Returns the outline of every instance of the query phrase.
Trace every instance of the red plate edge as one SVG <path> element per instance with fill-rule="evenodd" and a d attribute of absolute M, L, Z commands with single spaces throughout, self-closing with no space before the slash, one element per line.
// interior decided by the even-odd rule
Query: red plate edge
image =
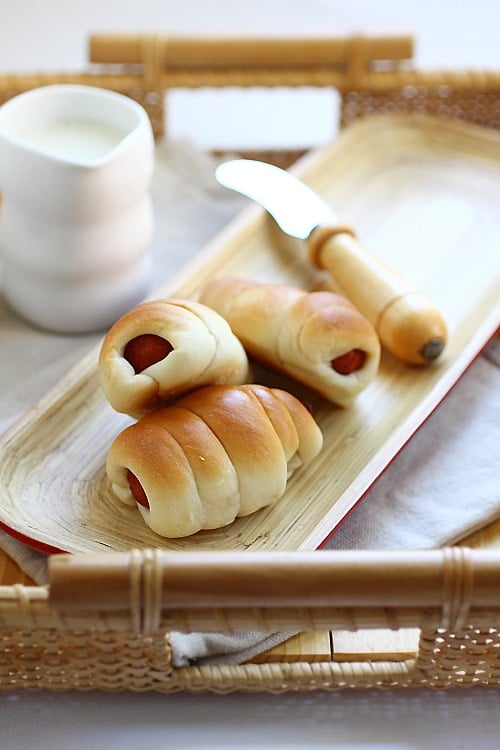
<path fill-rule="evenodd" d="M 315 549 L 321 550 L 341 527 L 366 496 L 380 478 L 396 459 L 416 434 L 441 405 L 458 384 L 465 374 L 488 347 L 499 333 L 500 329 L 497 329 L 480 348 L 472 358 L 446 393 L 436 403 L 419 425 L 401 446 L 379 473 L 375 476 L 373 480 L 370 484 L 339 522 L 333 528 Z"/>
<path fill-rule="evenodd" d="M 28 536 L 18 531 L 13 529 L 0 520 L 0 528 L 12 537 L 35 550 L 49 555 L 52 554 L 68 554 L 63 550 L 58 548 L 37 540 L 35 540 Z"/>

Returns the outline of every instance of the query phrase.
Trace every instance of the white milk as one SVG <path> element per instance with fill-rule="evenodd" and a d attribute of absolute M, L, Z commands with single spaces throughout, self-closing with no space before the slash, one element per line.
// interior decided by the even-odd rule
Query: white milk
<path fill-rule="evenodd" d="M 66 119 L 68 120 L 58 120 L 42 126 L 29 129 L 20 134 L 19 139 L 23 144 L 41 151 L 48 155 L 78 161 L 93 161 L 104 157 L 121 142 L 126 134 L 123 130 L 108 124 L 84 120 Z"/>
<path fill-rule="evenodd" d="M 0 250 L 2 257 L 2 293 L 12 308 L 28 321 L 46 329 L 66 333 L 105 330 L 120 316 L 143 299 L 149 290 L 151 278 L 151 260 L 149 248 L 153 230 L 153 218 L 150 187 L 154 161 L 154 141 L 150 122 L 144 109 L 127 97 L 94 87 L 61 84 L 31 90 L 10 100 L 0 107 L 0 182 L 3 200 L 0 215 Z"/>

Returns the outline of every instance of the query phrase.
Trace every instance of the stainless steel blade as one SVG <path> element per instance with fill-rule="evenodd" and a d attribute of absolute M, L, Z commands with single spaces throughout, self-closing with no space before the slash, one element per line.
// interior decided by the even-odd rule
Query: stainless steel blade
<path fill-rule="evenodd" d="M 313 230 L 319 226 L 335 224 L 337 220 L 335 213 L 315 192 L 292 174 L 278 167 L 262 161 L 247 159 L 235 159 L 223 163 L 217 167 L 215 173 L 217 181 L 222 185 L 246 195 L 264 207 L 273 217 L 284 232 L 300 239 L 307 239 Z"/>

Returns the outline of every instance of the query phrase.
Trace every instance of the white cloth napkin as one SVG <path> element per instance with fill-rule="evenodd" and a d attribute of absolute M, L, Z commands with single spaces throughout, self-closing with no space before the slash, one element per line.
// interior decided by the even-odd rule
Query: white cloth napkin
<path fill-rule="evenodd" d="M 498 338 L 471 367 L 451 393 L 401 453 L 329 542 L 329 549 L 419 549 L 439 547 L 454 542 L 500 516 L 500 485 L 497 478 L 500 461 L 500 342 Z M 206 244 L 247 203 L 242 197 L 219 187 L 213 177 L 215 160 L 186 141 L 164 142 L 157 147 L 153 195 L 157 225 L 153 247 L 155 277 L 159 283 Z M 0 432 L 4 430 L 98 340 L 97 336 L 60 336 L 37 330 L 19 319 L 9 310 L 0 297 Z M 288 638 L 291 633 L 244 633 L 233 635 L 173 633 L 171 637 L 175 666 L 192 663 L 240 663 Z M 38 583 L 46 581 L 45 558 L 0 531 L 0 546 Z"/>

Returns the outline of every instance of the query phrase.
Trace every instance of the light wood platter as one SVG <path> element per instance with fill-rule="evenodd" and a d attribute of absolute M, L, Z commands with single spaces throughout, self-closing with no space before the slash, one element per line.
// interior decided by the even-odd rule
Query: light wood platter
<path fill-rule="evenodd" d="M 256 380 L 289 389 L 310 403 L 326 438 L 323 451 L 313 464 L 291 478 L 285 495 L 276 505 L 234 522 L 228 527 L 179 540 L 164 540 L 146 528 L 136 510 L 125 506 L 113 497 L 103 468 L 112 438 L 130 421 L 107 405 L 97 379 L 97 346 L 3 436 L 0 442 L 0 524 L 13 534 L 46 551 L 64 550 L 70 552 L 124 550 L 134 547 L 163 547 L 173 549 L 303 549 L 320 547 L 446 395 L 495 332 L 500 316 L 500 215 L 498 209 L 500 177 L 500 135 L 481 128 L 425 117 L 376 115 L 348 128 L 333 146 L 308 156 L 293 170 L 328 200 L 343 220 L 355 226 L 362 241 L 428 295 L 443 312 L 451 335 L 444 355 L 433 366 L 423 369 L 408 367 L 384 352 L 378 376 L 349 409 L 337 408 L 283 378 L 256 369 Z M 308 265 L 303 244 L 284 237 L 264 211 L 252 205 L 174 277 L 168 280 L 153 296 L 194 296 L 207 276 L 232 274 L 264 281 L 284 281 L 312 289 L 325 284 L 326 278 Z"/>

